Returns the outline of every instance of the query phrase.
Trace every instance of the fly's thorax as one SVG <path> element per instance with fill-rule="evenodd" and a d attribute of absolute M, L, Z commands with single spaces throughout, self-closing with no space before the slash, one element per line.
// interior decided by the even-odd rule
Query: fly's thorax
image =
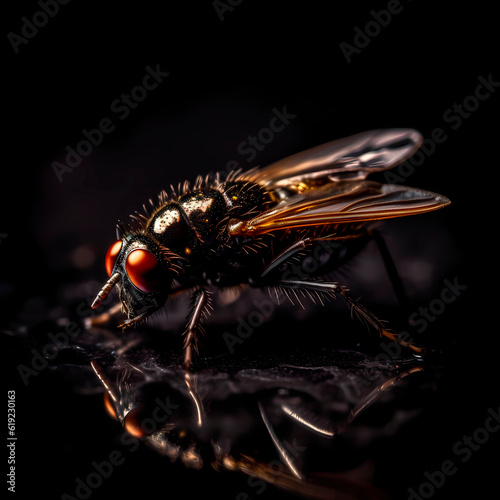
<path fill-rule="evenodd" d="M 188 245 L 192 236 L 189 220 L 178 202 L 170 202 L 159 208 L 153 215 L 148 222 L 146 230 L 153 238 L 166 247 L 177 250 Z"/>
<path fill-rule="evenodd" d="M 222 195 L 214 189 L 199 189 L 184 194 L 174 201 L 170 201 L 156 211 L 147 223 L 146 231 L 161 244 L 182 256 L 187 257 L 200 252 L 208 244 L 212 244 L 217 236 L 217 227 L 220 221 L 224 216 L 226 208 Z"/>
<path fill-rule="evenodd" d="M 221 185 L 220 188 L 222 194 L 231 218 L 236 219 L 247 220 L 256 216 L 269 208 L 273 202 L 268 192 L 261 185 L 248 181 L 241 180 L 237 181 L 230 181 Z"/>

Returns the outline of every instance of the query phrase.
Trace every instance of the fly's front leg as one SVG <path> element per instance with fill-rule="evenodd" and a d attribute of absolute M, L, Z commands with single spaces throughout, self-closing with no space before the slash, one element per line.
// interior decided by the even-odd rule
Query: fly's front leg
<path fill-rule="evenodd" d="M 204 418 L 204 412 L 203 405 L 196 389 L 196 379 L 191 370 L 192 362 L 192 350 L 195 349 L 198 353 L 197 342 L 197 333 L 203 333 L 201 321 L 206 318 L 212 309 L 212 302 L 210 294 L 207 290 L 200 288 L 193 293 L 186 331 L 184 333 L 185 337 L 184 342 L 184 360 L 183 364 L 184 374 L 184 380 L 189 394 L 195 407 L 197 416 L 197 425 L 201 428 Z"/>
<path fill-rule="evenodd" d="M 85 327 L 88 329 L 96 327 L 103 327 L 108 326 L 114 323 L 119 323 L 118 318 L 123 314 L 122 309 L 121 303 L 117 303 L 112 307 L 108 310 L 93 317 L 89 318 L 85 318 Z"/>
<path fill-rule="evenodd" d="M 367 321 L 373 327 L 377 330 L 380 335 L 388 338 L 404 347 L 409 349 L 416 353 L 422 353 L 426 350 L 413 345 L 399 338 L 397 334 L 385 328 L 384 324 L 372 313 L 367 309 L 344 288 L 335 283 L 330 283 L 310 281 L 288 280 L 281 280 L 275 284 L 282 287 L 304 292 L 309 295 L 313 292 L 320 295 L 322 294 L 334 297 L 337 293 L 343 297 L 352 311 L 356 313 L 359 317 Z"/>
<path fill-rule="evenodd" d="M 186 330 L 184 333 L 184 360 L 183 367 L 187 370 L 191 370 L 192 360 L 192 349 L 198 350 L 197 345 L 197 333 L 203 333 L 203 329 L 201 323 L 204 318 L 206 318 L 212 309 L 212 302 L 210 294 L 207 290 L 200 288 L 194 292 L 191 303 Z"/>

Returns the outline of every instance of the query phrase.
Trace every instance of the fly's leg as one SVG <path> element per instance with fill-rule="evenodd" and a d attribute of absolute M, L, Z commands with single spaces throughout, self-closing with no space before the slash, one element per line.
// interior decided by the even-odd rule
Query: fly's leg
<path fill-rule="evenodd" d="M 118 318 L 122 313 L 121 303 L 116 304 L 108 310 L 95 316 L 91 318 L 85 318 L 85 327 L 88 329 L 96 327 L 100 327 L 107 326 L 113 323 L 118 323 Z"/>
<path fill-rule="evenodd" d="M 338 432 L 345 430 L 351 422 L 355 419 L 379 397 L 383 392 L 388 390 L 394 386 L 398 382 L 404 378 L 414 373 L 423 372 L 423 366 L 414 366 L 408 370 L 404 371 L 393 377 L 385 381 L 371 391 L 365 396 L 352 408 L 344 422 L 339 427 Z"/>
<path fill-rule="evenodd" d="M 405 310 L 408 306 L 408 303 L 403 284 L 385 240 L 381 233 L 377 230 L 373 230 L 372 236 L 377 245 L 379 251 L 398 302 Z M 332 236 L 324 237 L 307 237 L 292 244 L 286 248 L 271 261 L 264 269 L 260 277 L 263 278 L 282 264 L 296 253 L 315 243 L 323 241 L 339 241 L 343 238 Z"/>
<path fill-rule="evenodd" d="M 192 364 L 192 349 L 198 352 L 197 339 L 197 333 L 203 333 L 201 321 L 206 318 L 212 309 L 212 302 L 210 294 L 207 290 L 200 288 L 193 293 L 187 325 L 184 342 L 184 360 L 183 364 L 184 376 L 184 380 L 189 394 L 195 407 L 197 416 L 197 425 L 201 427 L 204 419 L 204 413 L 203 406 L 196 389 L 196 379 L 191 370 Z"/>
<path fill-rule="evenodd" d="M 184 360 L 183 367 L 187 370 L 191 370 L 192 360 L 192 353 L 193 349 L 198 353 L 198 342 L 197 333 L 204 333 L 201 323 L 204 318 L 206 318 L 212 309 L 212 302 L 210 294 L 207 290 L 200 288 L 194 292 L 191 300 L 190 311 L 187 320 L 187 326 L 184 335 Z"/>
<path fill-rule="evenodd" d="M 282 463 L 284 463 L 293 475 L 300 480 L 304 480 L 304 477 L 300 470 L 295 466 L 294 461 L 290 454 L 277 436 L 275 431 L 260 401 L 258 405 L 261 416 L 262 419 L 270 436 L 275 447 L 280 457 Z"/>
<path fill-rule="evenodd" d="M 351 410 L 346 418 L 338 424 L 329 424 L 320 421 L 319 416 L 302 410 L 298 405 L 294 404 L 290 405 L 286 400 L 277 404 L 283 413 L 306 429 L 324 438 L 331 439 L 337 434 L 345 430 L 351 422 L 355 419 L 367 408 L 385 391 L 389 390 L 401 380 L 409 375 L 423 371 L 423 366 L 414 366 L 408 370 L 404 371 L 389 379 L 385 379 L 360 400 Z M 259 407 L 263 413 L 262 405 L 260 402 Z"/>
<path fill-rule="evenodd" d="M 276 286 L 301 292 L 313 298 L 312 291 L 317 295 L 326 295 L 334 298 L 337 293 L 342 296 L 352 311 L 360 318 L 364 320 L 377 330 L 380 335 L 388 338 L 402 346 L 420 354 L 424 352 L 424 349 L 413 345 L 399 338 L 397 334 L 385 328 L 382 322 L 372 313 L 367 309 L 344 288 L 335 283 L 293 280 L 282 280 L 275 283 Z"/>
<path fill-rule="evenodd" d="M 324 241 L 333 241 L 338 239 L 334 237 L 330 237 L 326 236 L 327 237 L 312 238 L 314 237 L 308 237 L 298 241 L 290 245 L 281 252 L 266 266 L 262 272 L 260 277 L 263 278 L 271 272 L 277 268 L 288 259 L 298 252 L 306 248 L 307 246 L 317 242 Z"/>
<path fill-rule="evenodd" d="M 374 230 L 372 234 L 374 240 L 377 245 L 379 252 L 381 256 L 396 297 L 400 305 L 403 309 L 408 310 L 409 308 L 408 300 L 405 292 L 403 284 L 392 257 L 386 242 L 383 236 L 378 230 Z"/>
<path fill-rule="evenodd" d="M 297 454 L 285 442 L 279 438 L 272 424 L 268 414 L 279 409 L 294 422 L 317 435 L 327 439 L 332 439 L 337 435 L 345 432 L 349 425 L 385 391 L 389 390 L 402 379 L 411 374 L 423 371 L 422 366 L 415 366 L 389 379 L 385 379 L 373 389 L 354 406 L 345 419 L 336 424 L 332 421 L 328 423 L 322 420 L 321 416 L 303 409 L 296 403 L 289 404 L 285 398 L 284 402 L 281 398 L 276 402 L 272 400 L 267 405 L 262 401 L 257 402 L 260 414 L 282 463 L 287 466 L 290 473 L 300 480 L 307 480 L 296 463 Z"/>
<path fill-rule="evenodd" d="M 119 317 L 127 314 L 126 313 L 121 303 L 119 302 L 109 309 L 99 314 L 94 317 L 85 319 L 85 325 L 86 329 L 97 327 L 104 327 L 116 324 L 121 328 L 133 326 L 146 318 L 152 311 L 149 311 L 130 320 L 120 321 Z M 188 288 L 180 287 L 173 290 L 169 295 L 170 298 L 186 292 Z"/>
<path fill-rule="evenodd" d="M 310 431 L 324 438 L 331 439 L 335 436 L 336 432 L 333 426 L 328 424 L 319 422 L 318 416 L 314 415 L 311 419 L 311 414 L 303 413 L 297 406 L 291 406 L 284 402 L 279 405 L 281 411 L 291 419 Z"/>

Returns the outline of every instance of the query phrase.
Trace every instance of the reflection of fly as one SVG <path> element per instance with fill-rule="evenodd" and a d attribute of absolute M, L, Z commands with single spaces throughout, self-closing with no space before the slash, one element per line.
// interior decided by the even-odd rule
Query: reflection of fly
<path fill-rule="evenodd" d="M 328 143 L 294 155 L 261 169 L 253 169 L 246 173 L 232 172 L 224 181 L 218 176 L 197 179 L 193 187 L 186 183 L 170 194 L 163 191 L 159 197 L 159 203 L 150 214 L 136 214 L 132 226 L 118 225 L 118 240 L 110 247 L 106 256 L 106 268 L 110 278 L 91 305 L 96 309 L 116 284 L 123 309 L 128 318 L 121 327 L 134 326 L 163 307 L 169 296 L 194 289 L 185 340 L 185 364 L 190 367 L 192 346 L 196 347 L 196 335 L 200 330 L 202 320 L 211 310 L 211 297 L 205 286 L 210 285 L 222 288 L 246 284 L 255 287 L 267 287 L 297 297 L 299 293 L 318 301 L 340 294 L 355 313 L 369 323 L 382 335 L 398 341 L 394 334 L 385 329 L 381 322 L 342 287 L 335 283 L 318 280 L 315 275 L 307 279 L 290 279 L 289 266 L 310 256 L 315 245 L 329 240 L 337 250 L 328 257 L 332 268 L 340 264 L 347 248 L 354 246 L 368 236 L 370 223 L 378 220 L 422 213 L 446 206 L 450 201 L 443 196 L 407 186 L 382 184 L 366 180 L 369 173 L 387 170 L 401 163 L 414 153 L 422 141 L 421 134 L 409 128 L 371 131 Z"/>
<path fill-rule="evenodd" d="M 317 392 L 327 399 L 318 399 L 306 389 L 311 389 L 310 380 L 299 375 L 294 378 L 293 388 L 290 387 L 290 373 L 280 380 L 279 369 L 259 370 L 241 377 L 220 378 L 222 372 L 206 374 L 195 381 L 204 398 L 195 397 L 189 386 L 183 387 L 178 376 L 185 374 L 185 370 L 171 371 L 148 362 L 146 370 L 121 358 L 118 368 L 104 367 L 94 360 L 90 364 L 105 388 L 104 397 L 105 407 L 109 415 L 120 423 L 125 431 L 119 441 L 133 452 L 139 445 L 138 438 L 172 462 L 179 462 L 191 469 L 213 468 L 219 471 L 238 471 L 255 479 L 247 484 L 261 487 L 254 493 L 260 493 L 266 489 L 264 481 L 300 496 L 322 500 L 335 498 L 350 499 L 388 499 L 387 493 L 359 478 L 354 472 L 359 464 L 353 457 L 358 454 L 365 460 L 370 438 L 381 439 L 381 432 L 390 436 L 405 419 L 397 408 L 393 419 L 380 430 L 380 422 L 370 431 L 366 421 L 362 422 L 365 447 L 360 450 L 349 441 L 356 432 L 351 427 L 359 415 L 376 403 L 380 396 L 385 395 L 385 405 L 395 386 L 401 388 L 401 380 L 409 376 L 415 376 L 424 369 L 416 363 L 403 370 L 400 364 L 393 372 L 377 372 L 376 381 L 364 378 L 367 372 L 353 364 L 348 370 L 349 380 L 334 376 L 328 367 L 315 366 L 314 372 L 324 374 L 314 384 L 329 390 Z M 342 448 L 348 442 L 349 458 L 343 455 Z M 346 436 L 344 444 L 337 439 L 340 434 Z M 336 393 L 334 406 L 329 399 Z M 357 396 L 349 395 L 352 388 Z"/>

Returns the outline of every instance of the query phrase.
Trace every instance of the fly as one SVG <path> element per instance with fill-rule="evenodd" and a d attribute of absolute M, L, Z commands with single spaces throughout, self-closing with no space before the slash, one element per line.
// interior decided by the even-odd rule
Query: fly
<path fill-rule="evenodd" d="M 369 173 L 388 170 L 408 159 L 422 144 L 422 135 L 413 129 L 389 129 L 369 131 L 321 145 L 286 158 L 264 168 L 246 172 L 234 171 L 223 181 L 219 175 L 198 178 L 192 187 L 187 182 L 170 192 L 162 191 L 150 212 L 134 214 L 132 223 L 117 225 L 117 239 L 106 253 L 105 264 L 109 278 L 91 306 L 96 309 L 115 286 L 118 290 L 122 309 L 128 316 L 121 328 L 133 327 L 164 307 L 170 296 L 188 292 L 192 293 L 184 344 L 184 368 L 191 368 L 193 348 L 197 349 L 197 336 L 202 330 L 202 323 L 213 308 L 208 286 L 224 288 L 242 285 L 274 289 L 290 296 L 300 294 L 319 301 L 340 295 L 354 312 L 381 334 L 416 352 L 422 350 L 401 340 L 342 286 L 334 282 L 321 280 L 319 274 L 293 280 L 286 271 L 291 262 L 302 262 L 310 256 L 315 245 L 328 242 L 334 250 L 329 259 L 333 266 L 341 264 L 346 248 L 354 247 L 368 238 L 374 221 L 429 212 L 450 204 L 446 197 L 425 190 L 367 180 Z"/>

